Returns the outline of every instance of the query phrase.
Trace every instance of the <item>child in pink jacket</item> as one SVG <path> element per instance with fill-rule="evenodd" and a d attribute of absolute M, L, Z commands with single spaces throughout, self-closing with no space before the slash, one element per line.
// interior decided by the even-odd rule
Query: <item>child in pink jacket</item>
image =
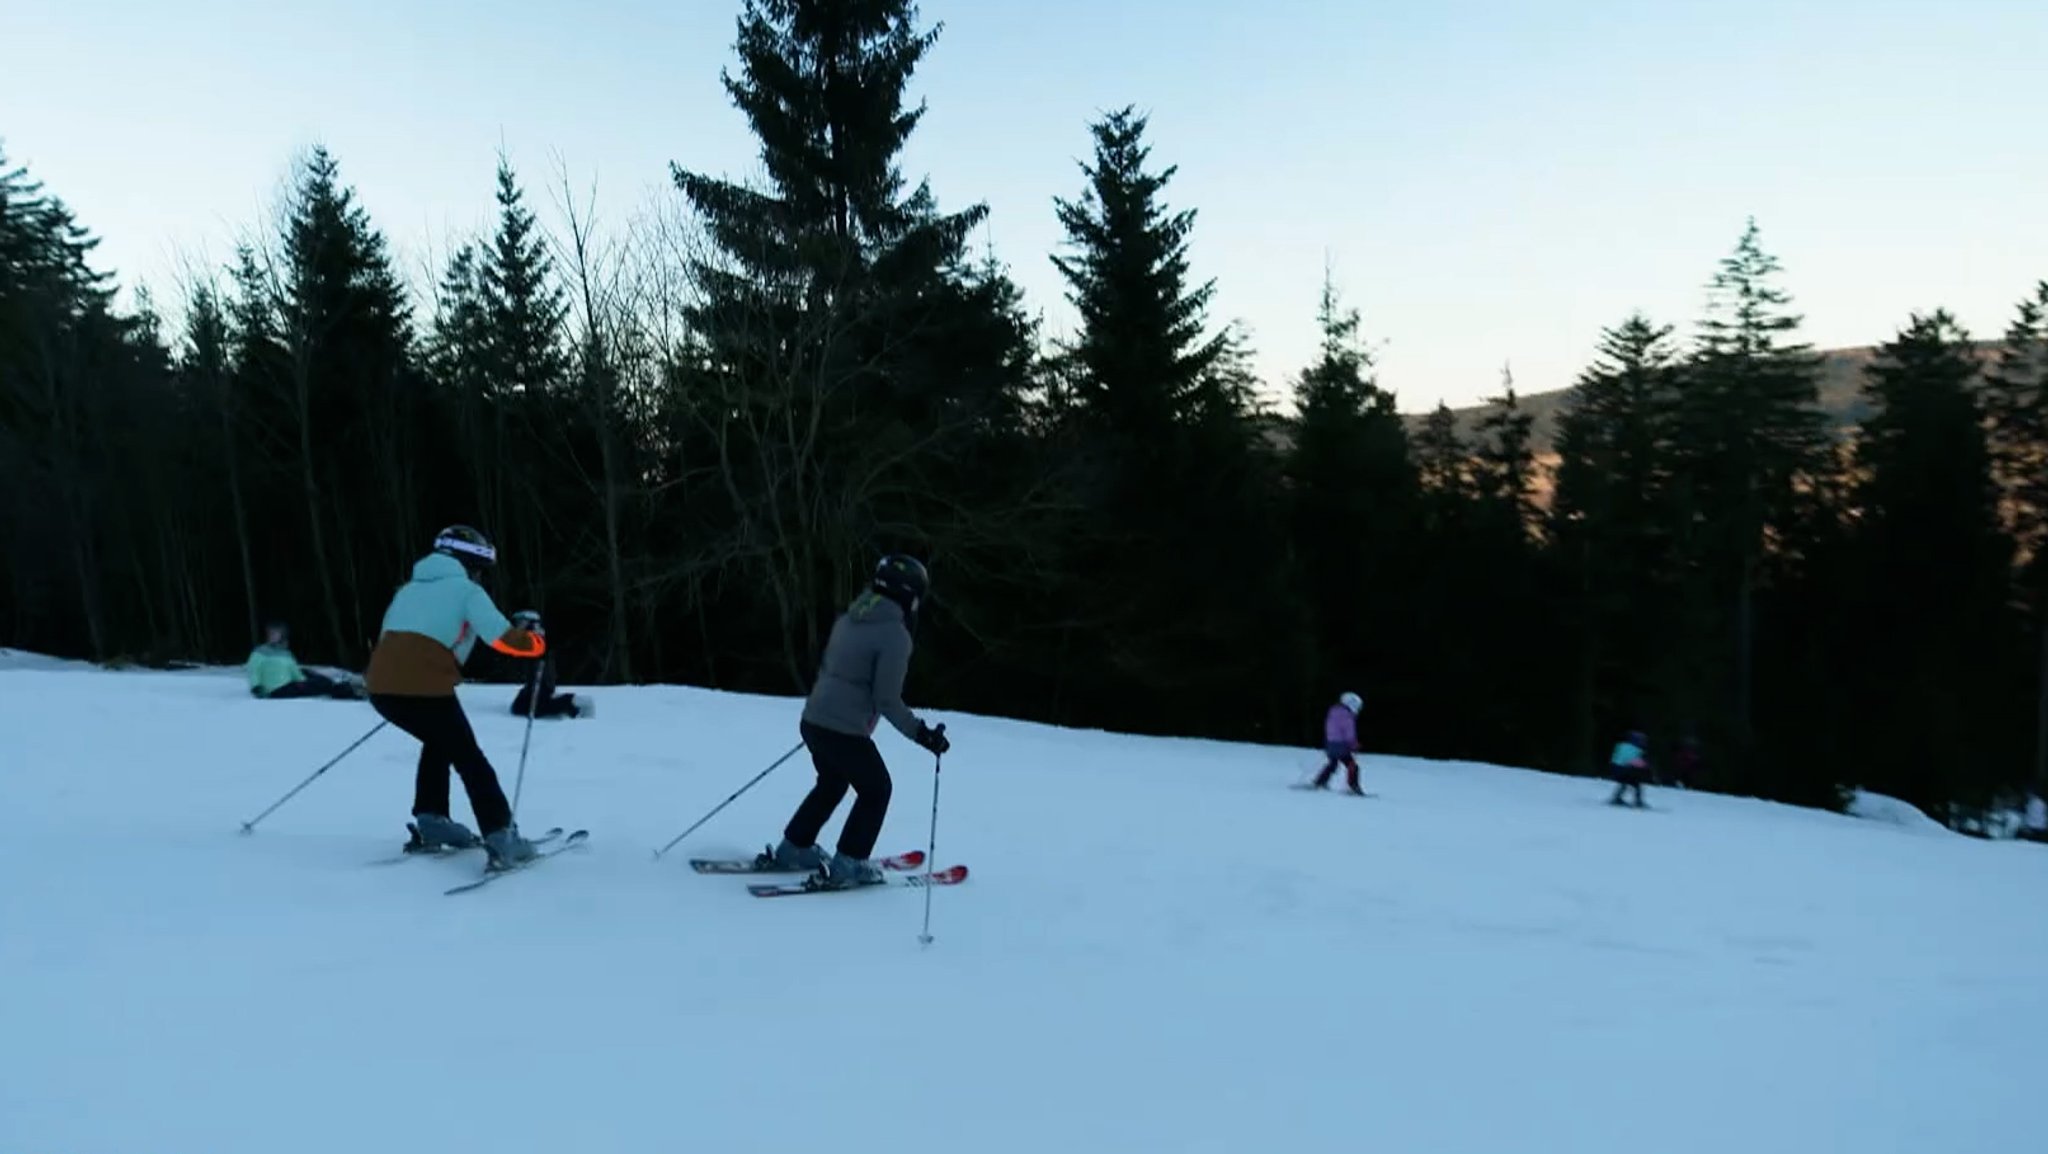
<path fill-rule="evenodd" d="M 1326 788 L 1340 763 L 1346 769 L 1348 789 L 1355 794 L 1362 794 L 1359 777 L 1359 768 L 1354 757 L 1359 748 L 1356 732 L 1356 717 L 1362 706 L 1362 700 L 1356 693 L 1345 692 L 1326 714 L 1324 750 L 1328 759 L 1314 780 L 1313 787 L 1319 789 Z"/>

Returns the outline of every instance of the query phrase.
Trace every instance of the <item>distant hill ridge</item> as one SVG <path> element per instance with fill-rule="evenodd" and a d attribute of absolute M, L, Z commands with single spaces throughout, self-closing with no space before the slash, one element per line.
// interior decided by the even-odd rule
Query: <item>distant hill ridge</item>
<path fill-rule="evenodd" d="M 1862 394 L 1866 378 L 1865 370 L 1878 354 L 1877 345 L 1820 350 L 1819 400 L 1833 430 L 1840 435 L 1860 424 L 1871 412 Z M 1521 406 L 1536 417 L 1532 432 L 1532 446 L 1540 459 L 1553 456 L 1557 418 L 1573 390 L 1569 387 L 1519 396 Z M 1482 404 L 1453 409 L 1461 435 L 1469 439 L 1477 435 L 1479 421 L 1493 407 Z M 1974 343 L 1983 365 L 1987 368 L 2003 341 L 1979 341 Z M 1428 413 L 1403 415 L 1411 436 L 1421 432 Z"/>

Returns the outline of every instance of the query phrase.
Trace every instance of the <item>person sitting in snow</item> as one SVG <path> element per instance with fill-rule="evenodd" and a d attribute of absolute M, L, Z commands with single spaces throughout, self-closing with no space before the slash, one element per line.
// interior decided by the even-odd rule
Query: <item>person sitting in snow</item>
<path fill-rule="evenodd" d="M 1346 769 L 1348 789 L 1355 794 L 1363 794 L 1359 777 L 1359 769 L 1354 756 L 1359 749 L 1356 730 L 1356 716 L 1362 708 L 1362 700 L 1358 694 L 1346 691 L 1326 714 L 1324 751 L 1328 760 L 1313 781 L 1313 788 L 1326 789 L 1339 764 Z"/>
<path fill-rule="evenodd" d="M 510 713 L 522 717 L 551 718 L 566 716 L 572 718 L 592 716 L 594 705 L 586 698 L 580 698 L 572 694 L 555 692 L 556 678 L 553 657 L 550 652 L 533 659 L 510 658 L 521 680 L 521 687 L 512 703 Z M 531 609 L 515 612 L 510 619 L 513 625 L 539 637 L 545 637 L 539 613 Z M 539 677 L 537 695 L 534 677 L 537 670 Z"/>
<path fill-rule="evenodd" d="M 1633 804 L 1638 808 L 1647 808 L 1643 796 L 1643 786 L 1649 772 L 1646 750 L 1648 738 L 1641 730 L 1632 730 L 1615 748 L 1610 759 L 1610 771 L 1617 785 L 1609 804 L 1624 805 L 1624 793 L 1633 790 Z"/>
<path fill-rule="evenodd" d="M 281 623 L 271 623 L 266 627 L 265 640 L 253 649 L 245 665 L 250 694 L 260 699 L 289 699 L 322 697 L 352 700 L 361 699 L 364 695 L 360 686 L 351 681 L 334 680 L 317 671 L 309 671 L 302 668 L 289 648 L 287 627 Z"/>

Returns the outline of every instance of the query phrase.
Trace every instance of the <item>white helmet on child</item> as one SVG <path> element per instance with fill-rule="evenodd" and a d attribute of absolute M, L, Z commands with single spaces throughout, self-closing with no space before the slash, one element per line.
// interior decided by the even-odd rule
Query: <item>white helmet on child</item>
<path fill-rule="evenodd" d="M 1357 693 L 1347 691 L 1340 696 L 1340 703 L 1351 712 L 1357 714 L 1362 708 L 1362 699 Z"/>

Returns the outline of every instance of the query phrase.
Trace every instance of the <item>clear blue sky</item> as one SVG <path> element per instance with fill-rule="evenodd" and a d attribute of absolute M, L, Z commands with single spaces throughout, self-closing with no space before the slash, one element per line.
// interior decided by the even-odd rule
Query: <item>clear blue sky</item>
<path fill-rule="evenodd" d="M 1128 102 L 1150 112 L 1155 160 L 1179 166 L 1170 201 L 1199 210 L 1192 254 L 1198 275 L 1218 279 L 1215 319 L 1248 322 L 1271 386 L 1282 390 L 1315 347 L 1314 310 L 1326 256 L 1381 354 L 1381 377 L 1409 411 L 1487 394 L 1508 362 L 1524 392 L 1565 386 L 1588 359 L 1601 329 L 1638 306 L 1688 332 L 1715 264 L 1754 213 L 1820 345 L 1880 342 L 1915 310 L 1947 305 L 1978 335 L 1993 336 L 2048 266 L 2048 9 L 2040 0 L 1571 0 L 1406 4 L 1341 0 L 924 0 L 922 20 L 946 25 L 913 90 L 931 109 L 905 160 L 910 179 L 928 175 L 943 206 L 991 205 L 986 237 L 1056 332 L 1071 318 L 1047 255 L 1061 242 L 1051 198 L 1076 194 L 1093 116 Z M 416 277 L 462 233 L 489 225 L 494 157 L 502 142 L 549 220 L 558 161 L 614 222 L 667 192 L 667 163 L 742 176 L 754 171 L 754 144 L 721 89 L 738 0 L 497 1 L 5 0 L 0 30 L 0 145 L 73 205 L 124 282 L 149 281 L 168 312 L 181 264 L 224 262 L 236 235 L 265 221 L 302 150 L 324 142 Z"/>

